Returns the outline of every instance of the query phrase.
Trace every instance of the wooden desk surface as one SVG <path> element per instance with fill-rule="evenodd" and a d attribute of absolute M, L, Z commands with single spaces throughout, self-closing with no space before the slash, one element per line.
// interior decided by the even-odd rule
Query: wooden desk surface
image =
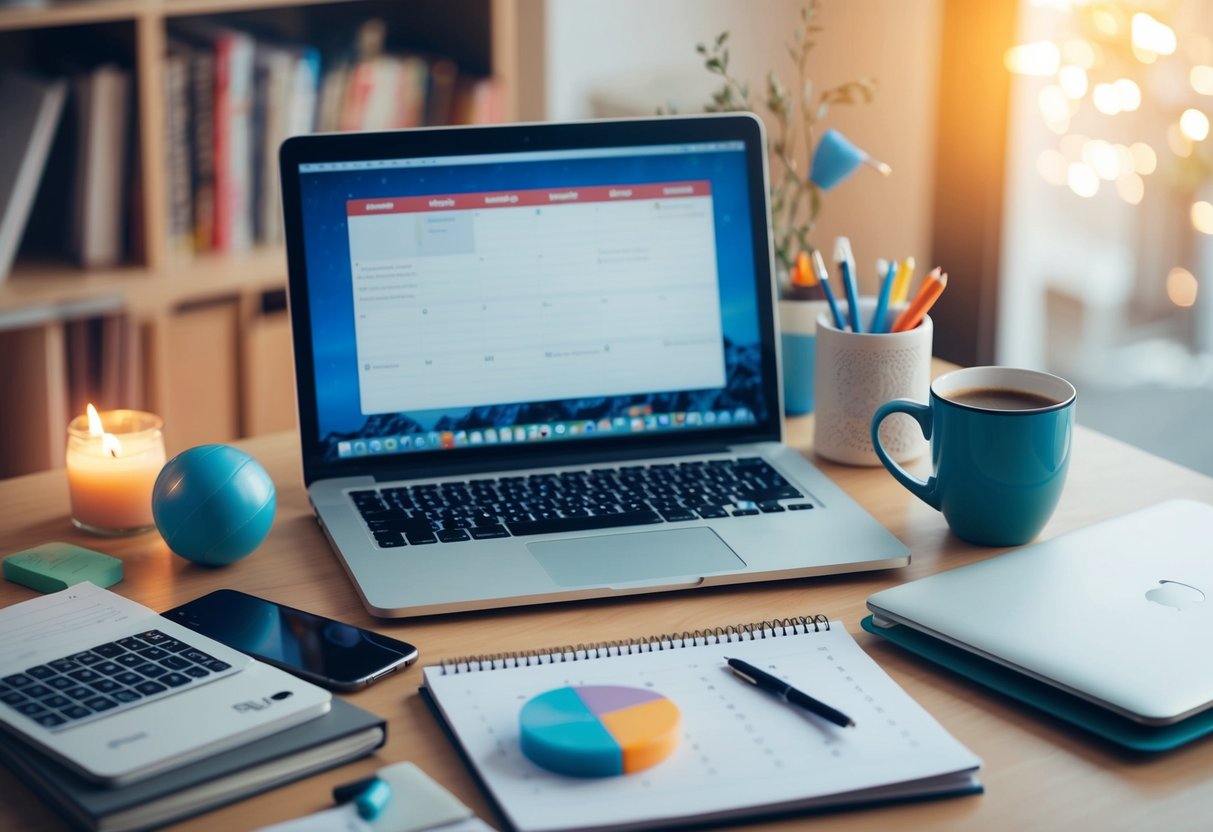
<path fill-rule="evenodd" d="M 834 814 L 822 821 L 834 829 L 886 829 L 891 826 L 939 829 L 1111 828 L 1207 828 L 1213 805 L 1213 742 L 1206 740 L 1158 757 L 1129 754 L 912 658 L 858 629 L 867 596 L 888 586 L 994 555 L 1000 550 L 972 547 L 949 535 L 942 517 L 902 489 L 883 469 L 852 468 L 814 461 L 913 551 L 912 565 L 900 570 L 610 600 L 393 621 L 373 619 L 365 611 L 309 512 L 301 485 L 295 435 L 279 434 L 241 443 L 271 472 L 279 490 L 278 515 L 266 543 L 252 556 L 228 568 L 204 571 L 171 554 L 155 533 L 113 541 L 86 536 L 69 526 L 66 481 L 61 470 L 0 482 L 0 555 L 52 540 L 64 540 L 108 552 L 124 559 L 127 578 L 114 589 L 154 609 L 164 610 L 217 588 L 230 586 L 399 637 L 419 645 L 424 664 L 450 656 L 618 638 L 814 612 L 841 619 L 869 653 L 943 725 L 984 760 L 985 795 Z M 422 674 L 417 665 L 348 698 L 390 721 L 388 742 L 378 755 L 198 817 L 179 826 L 188 830 L 246 829 L 325 808 L 332 786 L 370 774 L 378 766 L 407 759 L 416 763 L 492 823 L 498 821 L 416 692 Z M 1213 502 L 1213 480 L 1082 428 L 1077 431 L 1069 482 L 1058 510 L 1042 539 L 1172 497 L 1185 496 Z M 62 822 L 7 771 L 0 770 L 0 829 L 54 829 Z M 790 424 L 791 444 L 808 452 L 811 442 L 811 418 Z M 31 590 L 0 580 L 0 607 L 35 596 Z M 772 828 L 792 828 L 808 821 L 794 818 L 768 824 Z"/>

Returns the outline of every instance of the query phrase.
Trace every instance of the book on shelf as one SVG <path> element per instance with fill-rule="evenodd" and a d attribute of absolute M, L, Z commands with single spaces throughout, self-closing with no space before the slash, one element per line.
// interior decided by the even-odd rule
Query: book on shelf
<path fill-rule="evenodd" d="M 112 64 L 105 64 L 74 76 L 73 80 L 76 120 L 76 153 L 74 211 L 70 247 L 75 259 L 87 269 L 118 265 L 124 257 L 126 227 L 124 222 L 129 191 L 128 175 L 130 156 L 132 78 L 130 72 Z"/>
<path fill-rule="evenodd" d="M 503 117 L 501 86 L 493 79 L 464 75 L 453 59 L 388 47 L 386 23 L 374 18 L 360 24 L 354 36 L 340 48 L 325 48 L 256 30 L 192 20 L 174 22 L 169 29 L 164 88 L 170 246 L 176 252 L 234 251 L 258 244 L 276 244 L 282 239 L 277 150 L 286 137 L 314 131 L 389 130 L 436 124 L 497 121 Z"/>
<path fill-rule="evenodd" d="M 64 105 L 68 84 L 63 80 L 47 80 L 14 71 L 0 72 L 0 148 L 5 149 L 0 154 L 0 283 L 7 278 L 31 212 Z"/>
<path fill-rule="evenodd" d="M 125 787 L 109 788 L 87 781 L 41 753 L 14 740 L 0 743 L 0 761 L 76 828 L 112 832 L 159 827 L 262 792 L 368 755 L 385 743 L 386 723 L 379 717 L 334 696 L 329 713 L 273 735 Z"/>

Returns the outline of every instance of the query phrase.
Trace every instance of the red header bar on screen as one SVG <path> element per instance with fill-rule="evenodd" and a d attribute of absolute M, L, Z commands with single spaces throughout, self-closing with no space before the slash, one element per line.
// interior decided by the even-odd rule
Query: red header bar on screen
<path fill-rule="evenodd" d="M 383 214 L 427 212 L 532 206 L 683 198 L 711 196 L 710 182 L 705 180 L 682 182 L 650 183 L 638 185 L 619 185 L 451 194 L 414 197 L 390 197 L 347 201 L 347 216 L 362 216 Z"/>

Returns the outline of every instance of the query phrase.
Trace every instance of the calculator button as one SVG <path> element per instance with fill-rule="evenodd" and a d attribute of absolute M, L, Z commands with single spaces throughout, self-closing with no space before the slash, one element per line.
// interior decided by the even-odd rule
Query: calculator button
<path fill-rule="evenodd" d="M 164 667 L 159 665 L 148 663 L 144 663 L 134 668 L 134 670 L 146 677 L 151 678 L 158 677 L 169 671 Z M 123 680 L 125 684 L 133 684 L 134 682 Z"/>
<path fill-rule="evenodd" d="M 96 695 L 94 691 L 87 687 L 78 685 L 74 687 L 66 689 L 63 692 L 66 696 L 79 701 Z"/>
<path fill-rule="evenodd" d="M 143 657 L 135 653 L 127 652 L 115 659 L 116 663 L 124 667 L 129 668 L 142 664 L 144 661 Z"/>
<path fill-rule="evenodd" d="M 77 683 L 69 677 L 56 675 L 45 680 L 46 685 L 57 690 L 64 690 L 75 685 Z"/>
<path fill-rule="evenodd" d="M 140 694 L 132 690 L 126 688 L 115 691 L 111 695 L 114 699 L 121 703 L 131 702 L 143 698 Z"/>
<path fill-rule="evenodd" d="M 91 683 L 103 678 L 100 674 L 88 668 L 83 669 L 71 672 L 68 675 L 77 681 L 83 683 Z"/>
<path fill-rule="evenodd" d="M 160 648 L 168 651 L 174 653 L 180 652 L 184 650 L 190 649 L 188 645 L 174 639 L 168 639 L 158 644 Z"/>
<path fill-rule="evenodd" d="M 138 634 L 138 638 L 149 644 L 157 644 L 169 640 L 169 636 L 158 630 L 152 630 Z"/>
<path fill-rule="evenodd" d="M 61 695 L 53 695 L 42 700 L 42 704 L 46 707 L 60 709 L 72 705 L 72 701 Z"/>
<path fill-rule="evenodd" d="M 203 667 L 199 666 L 192 666 L 183 672 L 189 676 L 195 678 L 202 678 L 210 675 L 210 671 Z"/>
<path fill-rule="evenodd" d="M 179 656 L 170 656 L 163 659 L 160 663 L 162 666 L 174 670 L 182 670 L 190 666 L 190 662 L 187 661 Z"/>
<path fill-rule="evenodd" d="M 74 670 L 79 669 L 81 665 L 69 659 L 59 659 L 54 661 L 49 662 L 48 665 L 61 673 L 65 673 Z"/>
<path fill-rule="evenodd" d="M 39 703 L 28 701 L 15 706 L 16 710 L 24 715 L 33 717 L 46 711 L 46 709 Z"/>
<path fill-rule="evenodd" d="M 53 689 L 41 684 L 36 684 L 25 687 L 20 691 L 26 696 L 33 699 L 39 699 L 53 694 Z"/>
<path fill-rule="evenodd" d="M 124 652 L 123 648 L 114 642 L 109 642 L 93 648 L 92 652 L 107 658 L 112 658 Z"/>
<path fill-rule="evenodd" d="M 55 713 L 48 712 L 38 716 L 34 717 L 36 722 L 46 728 L 53 728 L 64 724 L 68 721 L 63 717 Z"/>
<path fill-rule="evenodd" d="M 144 676 L 132 671 L 127 671 L 114 677 L 115 681 L 119 682 L 125 685 L 132 686 L 137 685 L 144 680 Z M 161 670 L 153 665 L 146 665 L 146 667 L 156 670 Z M 151 676 L 156 674 L 147 674 Z"/>
<path fill-rule="evenodd" d="M 146 646 L 144 643 L 133 637 L 127 637 L 116 641 L 117 644 L 128 650 L 135 650 Z"/>
<path fill-rule="evenodd" d="M 18 673 L 0 679 L 6 684 L 14 688 L 20 688 L 33 683 L 34 680 L 29 676 L 22 673 Z"/>
<path fill-rule="evenodd" d="M 213 659 L 213 657 L 200 651 L 191 648 L 182 654 L 183 657 L 195 663 L 203 663 Z"/>
<path fill-rule="evenodd" d="M 135 690 L 144 695 L 149 696 L 162 692 L 168 689 L 166 686 L 153 681 L 143 681 L 133 686 Z"/>
<path fill-rule="evenodd" d="M 105 696 L 96 696 L 82 702 L 84 706 L 95 712 L 102 712 L 117 707 L 117 702 Z"/>
<path fill-rule="evenodd" d="M 158 681 L 171 687 L 178 687 L 188 683 L 192 680 L 183 674 L 172 672 L 160 677 Z"/>
<path fill-rule="evenodd" d="M 78 705 L 71 705 L 61 709 L 60 712 L 69 719 L 80 719 L 88 716 L 92 713 L 88 709 Z"/>
<path fill-rule="evenodd" d="M 95 690 L 101 693 L 109 694 L 123 688 L 117 682 L 111 679 L 103 679 L 89 685 Z"/>
<path fill-rule="evenodd" d="M 91 669 L 106 675 L 113 675 L 123 671 L 124 667 L 113 661 L 107 660 L 94 665 Z"/>
<path fill-rule="evenodd" d="M 152 661 L 159 661 L 171 655 L 166 651 L 158 647 L 148 647 L 139 652 L 146 659 Z"/>
<path fill-rule="evenodd" d="M 25 697 L 19 692 L 10 692 L 0 696 L 0 701 L 7 705 L 16 705 L 26 700 Z"/>
<path fill-rule="evenodd" d="M 47 665 L 40 665 L 26 669 L 25 673 L 30 676 L 39 680 L 43 680 L 55 674 L 55 670 Z"/>
<path fill-rule="evenodd" d="M 220 660 L 213 659 L 205 663 L 205 666 L 209 669 L 217 673 L 221 672 L 230 668 L 230 665 Z"/>
<path fill-rule="evenodd" d="M 68 657 L 82 665 L 89 666 L 101 662 L 104 658 L 89 651 L 85 651 Z"/>

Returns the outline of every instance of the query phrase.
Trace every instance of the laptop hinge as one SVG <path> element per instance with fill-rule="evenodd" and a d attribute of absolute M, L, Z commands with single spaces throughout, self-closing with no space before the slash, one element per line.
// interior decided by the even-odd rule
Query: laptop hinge
<path fill-rule="evenodd" d="M 545 468 L 666 458 L 671 457 L 730 452 L 727 446 L 713 443 L 680 446 L 671 448 L 636 450 L 620 450 L 559 454 L 545 453 L 541 459 L 535 457 L 488 460 L 481 458 L 439 465 L 427 464 L 423 472 L 398 469 L 376 472 L 372 475 L 377 482 L 392 481 L 422 477 L 429 478 L 472 473 L 485 473 L 534 468 Z"/>

